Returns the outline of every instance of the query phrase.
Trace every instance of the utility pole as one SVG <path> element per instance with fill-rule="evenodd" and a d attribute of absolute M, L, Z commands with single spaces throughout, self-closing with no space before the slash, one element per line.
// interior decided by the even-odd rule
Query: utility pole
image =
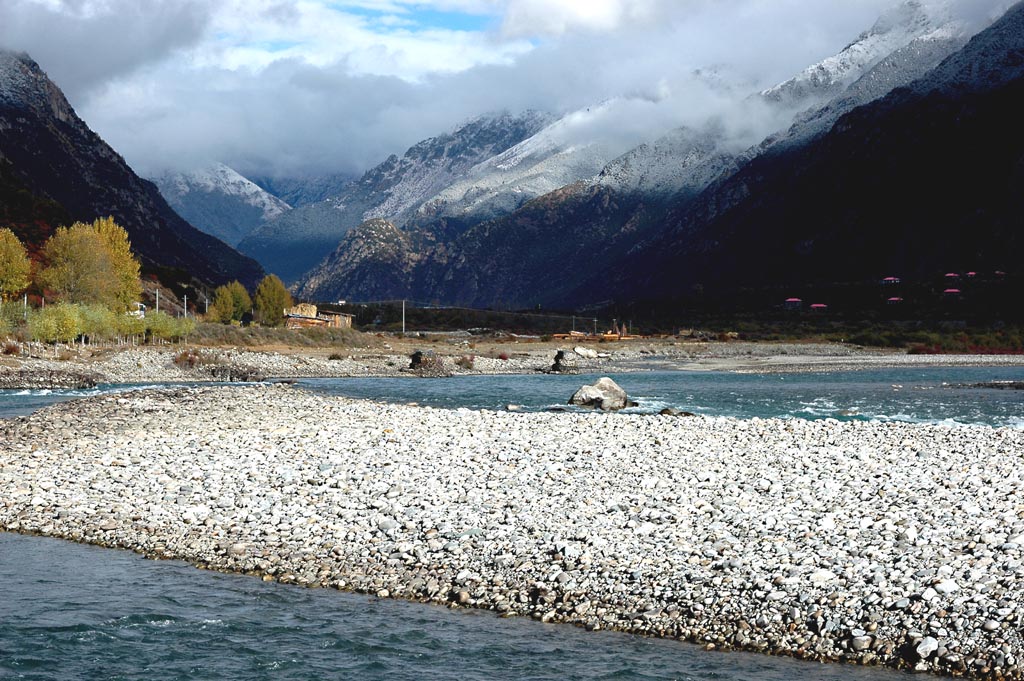
<path fill-rule="evenodd" d="M 572 331 L 575 332 L 575 316 L 572 316 Z"/>
<path fill-rule="evenodd" d="M 597 318 L 594 318 L 593 321 L 594 336 L 596 337 L 597 335 L 597 322 L 598 322 Z"/>
<path fill-rule="evenodd" d="M 184 294 L 183 298 L 184 300 L 184 310 L 183 315 L 186 319 L 188 315 L 187 304 L 187 294 Z"/>
<path fill-rule="evenodd" d="M 406 302 L 403 298 L 402 303 L 402 334 L 404 335 L 406 331 L 406 319 L 405 306 Z"/>
<path fill-rule="evenodd" d="M 160 310 L 160 291 L 158 287 L 156 290 L 156 299 L 155 310 L 158 314 Z"/>

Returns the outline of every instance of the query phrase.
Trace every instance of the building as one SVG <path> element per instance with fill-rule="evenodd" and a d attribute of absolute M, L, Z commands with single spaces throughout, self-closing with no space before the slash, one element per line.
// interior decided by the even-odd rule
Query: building
<path fill-rule="evenodd" d="M 785 300 L 784 304 L 784 308 L 788 310 L 801 310 L 803 305 L 802 299 L 793 297 Z"/>
<path fill-rule="evenodd" d="M 301 303 L 285 311 L 286 328 L 295 329 L 318 327 L 335 328 L 351 328 L 354 315 L 339 312 L 319 311 L 315 305 L 305 303 Z"/>

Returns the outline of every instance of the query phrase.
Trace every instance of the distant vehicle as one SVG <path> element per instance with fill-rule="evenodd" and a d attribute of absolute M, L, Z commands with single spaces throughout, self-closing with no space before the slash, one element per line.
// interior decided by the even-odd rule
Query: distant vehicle
<path fill-rule="evenodd" d="M 131 310 L 125 313 L 129 316 L 140 318 L 145 318 L 147 306 L 140 302 L 136 302 L 136 310 Z"/>

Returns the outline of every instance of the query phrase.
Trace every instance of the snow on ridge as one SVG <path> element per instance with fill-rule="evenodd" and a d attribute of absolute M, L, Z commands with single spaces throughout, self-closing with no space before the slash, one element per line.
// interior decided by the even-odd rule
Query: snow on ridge
<path fill-rule="evenodd" d="M 194 191 L 200 191 L 234 197 L 261 210 L 265 221 L 274 218 L 291 209 L 290 205 L 267 192 L 251 181 L 222 163 L 215 164 L 185 172 L 167 175 L 157 182 L 163 191 L 174 194 L 176 198 L 180 198 Z"/>
<path fill-rule="evenodd" d="M 926 8 L 916 0 L 909 0 L 883 14 L 872 27 L 838 53 L 828 57 L 809 67 L 796 76 L 760 93 L 768 99 L 781 99 L 788 90 L 798 89 L 827 91 L 831 88 L 847 86 L 883 58 L 917 38 L 933 33 L 949 23 L 947 12 L 940 7 Z"/>

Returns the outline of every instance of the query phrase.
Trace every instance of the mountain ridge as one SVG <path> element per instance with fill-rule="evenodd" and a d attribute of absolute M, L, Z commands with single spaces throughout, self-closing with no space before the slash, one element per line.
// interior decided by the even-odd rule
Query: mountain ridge
<path fill-rule="evenodd" d="M 110 215 L 128 232 L 134 251 L 144 267 L 177 269 L 208 283 L 215 284 L 237 279 L 253 285 L 263 273 L 260 266 L 220 241 L 194 228 L 174 212 L 151 183 L 137 176 L 122 158 L 80 119 L 57 86 L 28 55 L 0 49 L 0 158 L 9 164 L 10 171 L 27 192 L 60 205 L 70 220 L 90 221 Z"/>

